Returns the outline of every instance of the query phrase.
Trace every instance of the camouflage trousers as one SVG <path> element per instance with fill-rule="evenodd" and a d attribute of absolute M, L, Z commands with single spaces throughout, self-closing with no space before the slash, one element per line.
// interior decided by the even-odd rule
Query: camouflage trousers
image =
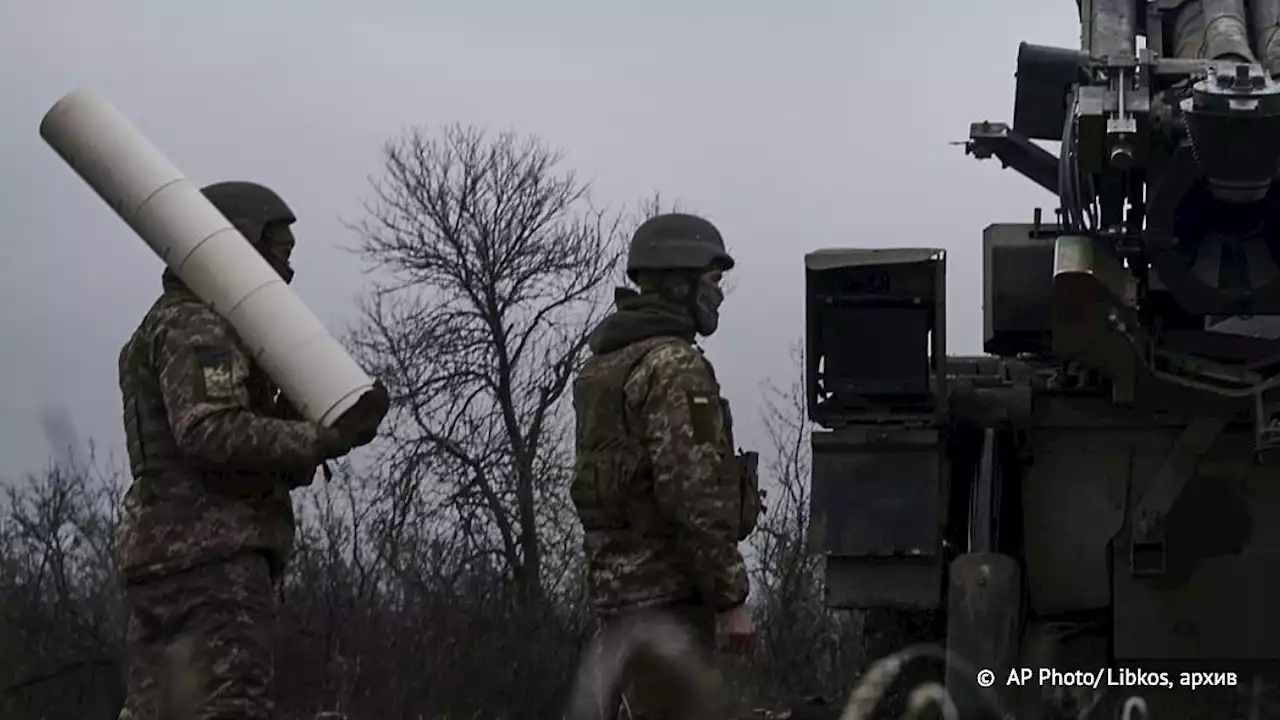
<path fill-rule="evenodd" d="M 276 608 L 275 579 L 265 554 L 249 553 L 230 560 L 214 563 L 155 580 L 125 586 L 130 608 L 127 643 L 127 699 L 119 720 L 270 720 L 275 715 L 271 689 L 274 674 L 273 635 Z"/>
<path fill-rule="evenodd" d="M 615 698 L 606 705 L 617 710 L 612 720 L 721 720 L 732 717 L 731 703 L 722 678 L 717 656 L 715 614 L 702 606 L 678 605 L 665 608 L 616 615 L 601 619 L 601 636 L 643 632 L 635 630 L 651 618 L 661 617 L 688 632 L 693 644 L 680 650 L 678 658 L 658 647 L 662 643 L 642 642 L 630 643 L 633 652 L 622 666 L 622 673 Z"/>

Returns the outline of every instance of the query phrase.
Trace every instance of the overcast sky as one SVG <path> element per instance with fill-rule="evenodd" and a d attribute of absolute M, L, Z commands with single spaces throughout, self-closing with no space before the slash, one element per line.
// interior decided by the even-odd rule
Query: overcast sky
<path fill-rule="evenodd" d="M 568 163 L 593 181 L 596 201 L 625 204 L 656 190 L 705 214 L 723 229 L 739 264 L 719 331 L 706 345 L 750 443 L 760 382 L 793 374 L 787 349 L 801 333 L 803 254 L 819 247 L 929 245 L 949 250 L 949 339 L 952 352 L 981 352 L 981 230 L 992 221 L 1030 221 L 1034 205 L 1052 206 L 1050 195 L 992 161 L 978 163 L 947 143 L 965 138 L 970 120 L 1010 120 L 1017 42 L 1078 46 L 1075 3 L 1065 0 L 863 2 L 808 0 L 786 2 L 549 0 L 530 2 L 224 0 L 215 4 L 150 0 L 43 0 L 0 4 L 0 321 L 0 478 L 41 467 L 52 453 L 41 413 L 65 406 L 79 436 L 121 457 L 123 440 L 116 363 L 119 350 L 159 291 L 160 260 L 38 138 L 39 119 L 62 94 L 85 85 L 103 92 L 197 184 L 233 179 L 260 180 L 281 192 L 299 214 L 296 289 L 313 310 L 335 330 L 355 320 L 354 301 L 365 279 L 341 219 L 356 219 L 383 140 L 410 125 L 436 126 L 457 121 L 538 134 L 569 152 Z"/>

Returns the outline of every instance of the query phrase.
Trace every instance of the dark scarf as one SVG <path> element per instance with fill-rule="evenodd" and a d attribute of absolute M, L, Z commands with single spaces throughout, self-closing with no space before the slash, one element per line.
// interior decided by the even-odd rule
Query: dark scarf
<path fill-rule="evenodd" d="M 639 293 L 628 288 L 616 288 L 615 293 L 616 311 L 603 319 L 591 333 L 588 340 L 589 347 L 596 355 L 612 352 L 638 341 L 653 337 L 668 335 L 682 338 L 692 343 L 695 337 L 695 323 L 688 310 L 681 304 L 671 300 L 656 292 Z"/>

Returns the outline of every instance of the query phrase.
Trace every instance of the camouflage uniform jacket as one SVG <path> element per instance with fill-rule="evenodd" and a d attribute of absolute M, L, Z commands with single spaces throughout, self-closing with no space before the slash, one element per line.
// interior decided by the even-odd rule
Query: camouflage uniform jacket
<path fill-rule="evenodd" d="M 574 386 L 577 452 L 571 495 L 583 525 L 589 589 L 594 605 L 602 614 L 693 601 L 722 611 L 743 603 L 750 591 L 747 573 L 736 543 L 752 530 L 760 508 L 753 464 L 744 463 L 734 453 L 730 416 L 711 365 L 694 345 L 674 336 L 648 338 L 589 359 Z"/>
<path fill-rule="evenodd" d="M 127 493 L 116 547 L 125 580 L 142 580 L 181 571 L 250 550 L 264 550 L 276 571 L 282 568 L 293 546 L 294 520 L 289 490 L 309 480 L 325 457 L 317 426 L 301 419 L 254 362 L 231 326 L 172 277 L 166 277 L 164 291 L 120 353 L 119 372 L 127 446 L 133 482 Z"/>

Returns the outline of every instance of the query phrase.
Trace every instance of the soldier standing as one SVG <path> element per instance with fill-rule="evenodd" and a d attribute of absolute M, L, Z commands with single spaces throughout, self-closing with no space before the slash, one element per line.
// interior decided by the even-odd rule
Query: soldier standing
<path fill-rule="evenodd" d="M 117 550 L 128 603 L 127 697 L 121 720 L 272 718 L 273 639 L 277 584 L 294 544 L 294 520 L 289 491 L 310 484 L 318 466 L 372 440 L 381 416 L 327 429 L 302 418 L 266 376 L 229 324 L 167 269 L 162 278 L 163 292 L 120 353 L 119 372 L 128 454 L 133 482 L 125 498 Z M 293 212 L 275 192 L 254 183 L 230 182 L 208 186 L 201 191 L 255 247 L 287 283 L 292 280 Z M 375 388 L 385 412 L 385 388 Z"/>
<path fill-rule="evenodd" d="M 622 670 L 627 702 L 634 718 L 715 718 L 726 710 L 711 660 L 718 645 L 733 652 L 746 651 L 755 629 L 745 603 L 749 590 L 748 574 L 736 544 L 753 530 L 761 507 L 753 453 L 734 454 L 731 417 L 709 361 L 694 344 L 696 335 L 708 336 L 717 329 L 722 275 L 735 265 L 718 230 L 708 220 L 688 214 L 666 214 L 649 219 L 638 228 L 630 243 L 626 271 L 640 292 L 619 288 L 615 312 L 603 320 L 588 339 L 593 353 L 574 385 L 577 460 L 570 493 L 583 526 L 590 598 L 607 633 L 653 613 L 678 621 L 698 639 L 698 657 L 688 659 L 696 671 L 679 671 L 641 652 Z"/>

